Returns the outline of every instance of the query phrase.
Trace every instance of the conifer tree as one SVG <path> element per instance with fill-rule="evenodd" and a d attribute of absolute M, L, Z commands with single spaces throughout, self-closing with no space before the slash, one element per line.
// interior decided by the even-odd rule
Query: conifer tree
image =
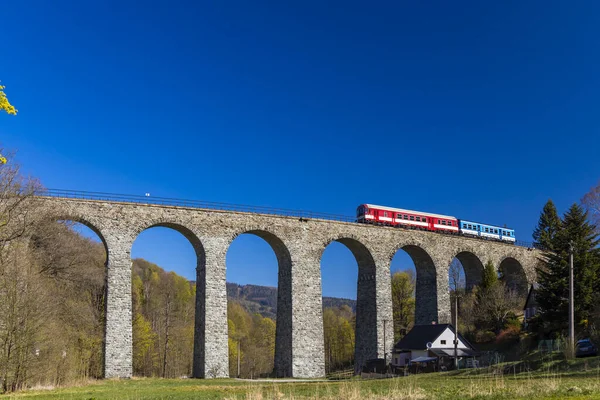
<path fill-rule="evenodd" d="M 594 290 L 598 288 L 600 267 L 600 253 L 597 247 L 599 242 L 594 226 L 587 221 L 588 214 L 579 205 L 574 204 L 564 215 L 560 230 L 548 244 L 548 248 L 553 250 L 546 253 L 545 267 L 538 270 L 539 287 L 536 297 L 541 312 L 538 318 L 543 322 L 544 330 L 548 333 L 565 333 L 568 327 L 569 269 L 569 250 L 572 241 L 574 249 L 574 288 L 575 310 L 575 323 L 578 330 L 585 329 L 594 306 L 593 301 Z"/>
<path fill-rule="evenodd" d="M 486 264 L 485 263 L 482 279 L 481 287 L 481 291 L 484 292 L 495 286 L 498 282 L 498 276 L 493 264 L 490 259 Z"/>
<path fill-rule="evenodd" d="M 559 217 L 554 203 L 549 199 L 541 212 L 538 224 L 533 233 L 534 245 L 539 249 L 551 251 L 553 242 L 561 226 L 561 221 Z"/>

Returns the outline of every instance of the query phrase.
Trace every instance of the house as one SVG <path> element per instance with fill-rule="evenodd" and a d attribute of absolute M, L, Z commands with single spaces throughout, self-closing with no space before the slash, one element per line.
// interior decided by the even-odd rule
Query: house
<path fill-rule="evenodd" d="M 526 330 L 529 324 L 529 322 L 537 313 L 538 309 L 538 305 L 536 299 L 536 293 L 539 287 L 538 283 L 533 283 L 530 287 L 524 307 L 524 315 L 523 326 Z"/>
<path fill-rule="evenodd" d="M 429 365 L 433 370 L 437 370 L 442 367 L 449 367 L 453 365 L 454 355 L 454 327 L 449 324 L 433 324 L 429 325 L 416 325 L 394 346 L 392 356 L 392 366 L 396 368 L 403 367 L 417 363 L 423 363 Z M 474 347 L 459 333 L 458 336 L 457 355 L 459 360 L 469 358 L 475 357 L 477 353 Z"/>

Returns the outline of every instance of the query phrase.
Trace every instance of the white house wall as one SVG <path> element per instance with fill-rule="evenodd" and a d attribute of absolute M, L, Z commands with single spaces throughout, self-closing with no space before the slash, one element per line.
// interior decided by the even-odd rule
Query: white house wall
<path fill-rule="evenodd" d="M 433 348 L 454 348 L 453 339 L 454 341 L 454 333 L 449 329 L 451 328 L 447 328 L 433 343 Z M 458 348 L 465 349 L 469 349 L 469 347 L 459 338 Z M 446 343 L 444 345 L 440 342 L 445 339 Z"/>

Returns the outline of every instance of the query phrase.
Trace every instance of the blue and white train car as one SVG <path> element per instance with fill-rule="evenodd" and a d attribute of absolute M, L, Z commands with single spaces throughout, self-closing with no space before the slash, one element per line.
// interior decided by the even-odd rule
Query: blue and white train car
<path fill-rule="evenodd" d="M 504 228 L 465 220 L 459 220 L 459 224 L 460 232 L 465 235 L 498 240 L 509 242 L 516 242 L 515 233 L 513 229 Z"/>

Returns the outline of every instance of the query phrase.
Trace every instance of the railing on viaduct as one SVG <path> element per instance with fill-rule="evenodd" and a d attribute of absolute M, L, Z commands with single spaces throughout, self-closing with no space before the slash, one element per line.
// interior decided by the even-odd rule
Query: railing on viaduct
<path fill-rule="evenodd" d="M 258 206 L 254 206 L 215 202 L 202 201 L 150 196 L 130 195 L 110 193 L 54 189 L 45 189 L 37 192 L 35 195 L 59 198 L 66 198 L 90 200 L 144 204 L 170 206 L 239 212 L 264 214 L 288 217 L 311 219 L 318 219 L 353 223 L 356 223 L 356 218 L 351 216 L 317 212 Z M 517 240 L 514 245 L 534 249 L 534 243 Z"/>

